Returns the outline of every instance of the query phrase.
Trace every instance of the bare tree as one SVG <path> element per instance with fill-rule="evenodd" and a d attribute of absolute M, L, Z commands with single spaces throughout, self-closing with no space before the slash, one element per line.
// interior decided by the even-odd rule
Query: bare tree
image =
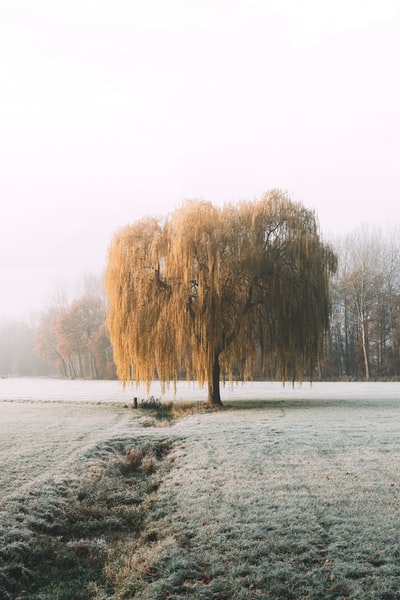
<path fill-rule="evenodd" d="M 211 405 L 221 405 L 220 381 L 240 376 L 245 379 L 253 377 L 256 358 L 260 355 L 263 374 L 278 374 L 283 379 L 301 380 L 306 370 L 311 378 L 320 354 L 322 336 L 328 327 L 330 306 L 329 277 L 335 266 L 335 256 L 329 247 L 321 242 L 314 214 L 299 204 L 292 203 L 282 193 L 273 191 L 257 201 L 218 208 L 207 202 L 189 201 L 165 220 L 149 219 L 141 220 L 117 233 L 110 248 L 106 276 L 106 290 L 108 298 L 108 324 L 119 378 L 125 383 L 131 381 L 151 383 L 155 376 L 163 382 L 176 381 L 184 368 L 187 377 L 208 385 L 208 400 Z"/>
<path fill-rule="evenodd" d="M 334 304 L 333 311 L 336 316 L 334 324 L 343 337 L 341 350 L 342 354 L 341 359 L 345 366 L 345 374 L 357 377 L 362 373 L 367 381 L 372 377 L 398 376 L 399 344 L 398 334 L 400 283 L 400 250 L 397 230 L 388 230 L 384 232 L 363 225 L 335 244 L 339 259 L 338 274 L 334 281 Z"/>
<path fill-rule="evenodd" d="M 370 338 L 373 308 L 381 288 L 379 263 L 382 249 L 379 237 L 376 232 L 371 231 L 365 225 L 346 238 L 345 244 L 347 245 L 346 260 L 343 270 L 343 290 L 351 299 L 354 309 L 360 334 L 361 345 L 364 367 L 365 380 L 369 380 L 371 375 L 371 342 Z"/>

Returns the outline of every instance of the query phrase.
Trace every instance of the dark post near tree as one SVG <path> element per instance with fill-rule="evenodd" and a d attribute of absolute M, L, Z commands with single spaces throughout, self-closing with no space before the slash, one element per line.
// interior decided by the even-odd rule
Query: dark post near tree
<path fill-rule="evenodd" d="M 118 375 L 122 382 L 150 383 L 157 377 L 162 383 L 176 382 L 184 369 L 188 378 L 208 385 L 208 402 L 221 407 L 220 382 L 235 378 L 252 379 L 257 361 L 263 374 L 278 376 L 283 380 L 302 380 L 306 371 L 311 378 L 318 361 L 323 336 L 329 325 L 330 302 L 329 279 L 336 266 L 335 256 L 329 246 L 321 241 L 314 213 L 274 190 L 257 201 L 215 207 L 209 202 L 189 201 L 167 218 L 160 220 L 153 218 L 143 219 L 117 232 L 110 247 L 106 272 L 106 287 L 108 302 L 108 323 Z"/>

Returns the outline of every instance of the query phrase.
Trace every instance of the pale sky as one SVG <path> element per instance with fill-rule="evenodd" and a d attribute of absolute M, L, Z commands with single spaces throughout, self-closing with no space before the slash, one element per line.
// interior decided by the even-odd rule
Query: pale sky
<path fill-rule="evenodd" d="M 148 214 L 167 214 L 187 198 L 202 198 L 218 204 L 257 197 L 271 188 L 279 188 L 316 211 L 325 237 L 344 234 L 364 223 L 384 225 L 400 222 L 400 3 L 396 0 L 0 0 L 0 195 L 1 199 L 0 242 L 0 317 L 25 315 L 49 305 L 55 287 L 88 271 L 101 272 L 112 235 L 119 228 Z"/>

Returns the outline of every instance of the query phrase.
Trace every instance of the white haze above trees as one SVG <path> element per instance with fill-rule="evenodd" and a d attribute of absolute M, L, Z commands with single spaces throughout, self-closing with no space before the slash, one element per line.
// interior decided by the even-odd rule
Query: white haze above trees
<path fill-rule="evenodd" d="M 0 3 L 0 128 L 0 287 L 0 317 L 26 317 L 49 304 L 54 281 L 75 279 L 78 272 L 102 272 L 113 232 L 131 222 L 172 211 L 187 198 L 201 198 L 222 206 L 225 202 L 258 197 L 268 188 L 286 189 L 291 198 L 316 211 L 325 239 L 352 231 L 363 222 L 384 225 L 399 219 L 400 181 L 397 162 L 400 155 L 400 81 L 397 75 L 400 52 L 400 3 L 396 0 L 234 0 L 130 0 L 96 1 L 7 0 Z"/>

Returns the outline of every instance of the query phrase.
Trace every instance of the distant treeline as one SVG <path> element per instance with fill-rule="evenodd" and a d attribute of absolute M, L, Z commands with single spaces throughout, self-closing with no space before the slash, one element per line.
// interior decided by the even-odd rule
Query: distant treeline
<path fill-rule="evenodd" d="M 331 327 L 320 374 L 323 379 L 397 379 L 400 375 L 400 230 L 398 226 L 382 231 L 364 226 L 334 244 L 339 261 L 338 271 L 332 283 L 332 308 Z"/>
<path fill-rule="evenodd" d="M 71 301 L 67 301 L 68 291 L 58 292 L 55 302 L 39 315 L 31 319 L 31 323 L 11 322 L 0 324 L 0 376 L 57 376 L 67 378 L 98 379 L 112 379 L 116 377 L 111 345 L 106 328 L 106 304 L 102 279 L 89 274 L 84 279 L 81 293 Z"/>
<path fill-rule="evenodd" d="M 329 380 L 352 379 L 358 380 L 379 379 L 399 379 L 400 373 L 400 228 L 383 231 L 362 227 L 351 234 L 332 242 L 338 257 L 338 270 L 332 282 L 332 313 L 330 333 L 327 337 L 319 371 L 313 375 L 315 379 Z M 70 378 L 111 379 L 116 377 L 112 350 L 106 326 L 106 304 L 102 279 L 91 275 L 86 278 L 81 292 L 70 303 L 61 296 L 41 314 L 29 322 L 0 322 L 0 376 L 58 376 Z"/>

